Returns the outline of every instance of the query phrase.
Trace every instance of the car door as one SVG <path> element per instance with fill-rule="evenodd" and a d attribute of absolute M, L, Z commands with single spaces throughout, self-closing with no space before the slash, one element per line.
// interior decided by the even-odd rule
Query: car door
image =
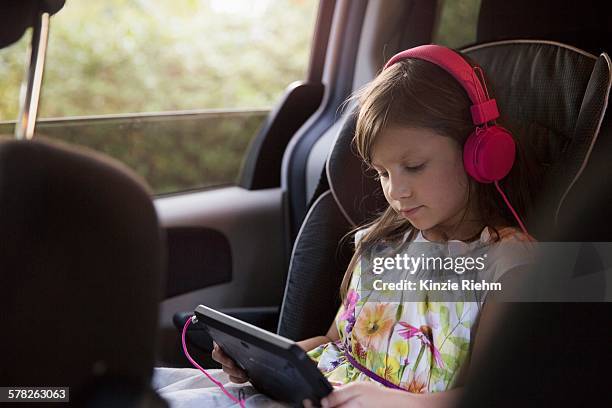
<path fill-rule="evenodd" d="M 36 135 L 79 145 L 108 154 L 134 169 L 151 188 L 160 222 L 166 233 L 168 266 L 160 319 L 162 343 L 174 350 L 177 332 L 171 319 L 177 311 L 192 311 L 200 303 L 223 309 L 231 308 L 245 318 L 275 331 L 291 243 L 286 240 L 285 206 L 280 180 L 281 157 L 290 138 L 317 109 L 323 98 L 321 68 L 335 1 L 307 2 L 296 0 L 219 1 L 131 2 L 115 0 L 88 5 L 71 1 L 52 18 Z M 19 88 L 30 33 L 2 53 L 3 96 L 0 106 L 0 134 L 12 134 L 18 112 Z"/>

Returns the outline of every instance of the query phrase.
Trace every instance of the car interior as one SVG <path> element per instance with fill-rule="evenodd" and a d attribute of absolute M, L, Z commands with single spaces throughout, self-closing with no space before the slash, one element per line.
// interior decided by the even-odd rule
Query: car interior
<path fill-rule="evenodd" d="M 84 406 L 168 406 L 150 386 L 153 366 L 192 367 L 182 352 L 180 333 L 200 303 L 296 341 L 326 333 L 340 304 L 338 289 L 354 248 L 350 232 L 370 219 L 387 204 L 378 183 L 366 170 L 351 146 L 356 120 L 352 94 L 375 76 L 389 57 L 401 50 L 436 41 L 446 1 L 414 0 L 319 0 L 307 77 L 287 88 L 250 144 L 238 185 L 155 197 L 143 179 L 126 166 L 102 154 L 42 137 L 34 129 L 44 50 L 45 28 L 63 8 L 64 0 L 29 0 L 1 4 L 0 47 L 9 46 L 33 26 L 32 55 L 26 79 L 28 89 L 17 126 L 23 127 L 22 141 L 8 135 L 0 143 L 0 230 L 5 234 L 0 249 L 2 320 L 0 384 L 71 385 L 71 401 Z M 611 217 L 612 187 L 612 124 L 607 110 L 612 82 L 612 20 L 604 2 L 516 1 L 484 0 L 467 2 L 477 9 L 474 41 L 456 47 L 483 67 L 492 86 L 505 122 L 535 165 L 532 190 L 539 191 L 525 222 L 539 241 L 612 242 L 606 221 Z M 601 367 L 610 355 L 609 303 L 524 303 L 510 307 L 489 350 L 491 358 L 474 370 L 474 381 L 467 384 L 463 406 L 545 406 L 563 391 L 564 403 L 580 402 L 585 393 L 602 393 L 605 376 Z M 205 368 L 220 367 L 211 358 L 212 340 L 203 329 L 193 325 L 188 332 L 189 353 Z M 610 284 L 601 270 L 591 270 L 591 284 L 605 292 Z M 612 262 L 612 254 L 600 254 L 604 266 Z"/>

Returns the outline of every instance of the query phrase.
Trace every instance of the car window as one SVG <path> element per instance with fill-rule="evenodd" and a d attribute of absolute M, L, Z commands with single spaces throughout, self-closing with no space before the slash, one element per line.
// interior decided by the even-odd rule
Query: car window
<path fill-rule="evenodd" d="M 439 4 L 437 25 L 434 31 L 433 39 L 433 43 L 447 46 L 453 48 L 459 48 L 476 42 L 477 28 L 479 12 L 482 0 L 455 0 L 451 1 L 440 1 Z"/>
<path fill-rule="evenodd" d="M 110 0 L 102 2 L 69 1 L 59 13 L 52 17 L 37 129 L 37 134 L 86 146 L 108 154 L 122 161 L 144 176 L 157 194 L 235 183 L 250 141 L 260 127 L 269 111 L 290 83 L 305 78 L 317 6 L 317 1 L 296 0 Z M 19 85 L 23 75 L 26 50 L 30 37 L 29 31 L 19 42 L 0 52 L 0 133 L 13 133 L 14 120 L 17 116 Z"/>

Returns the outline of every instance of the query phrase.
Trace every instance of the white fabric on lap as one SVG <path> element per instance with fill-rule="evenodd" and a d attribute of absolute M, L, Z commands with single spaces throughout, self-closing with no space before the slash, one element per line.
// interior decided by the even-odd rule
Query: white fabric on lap
<path fill-rule="evenodd" d="M 151 383 L 152 387 L 157 391 L 160 396 L 166 400 L 171 408 L 232 407 L 240 407 L 238 403 L 234 402 L 215 384 L 198 369 L 186 368 L 155 367 Z M 231 382 L 226 374 L 220 369 L 205 370 L 216 380 L 223 384 L 229 393 L 238 398 L 238 389 L 244 389 L 245 407 L 259 407 L 282 408 L 289 407 L 290 405 L 275 401 L 264 395 L 257 392 L 249 382 L 242 384 L 236 384 Z"/>

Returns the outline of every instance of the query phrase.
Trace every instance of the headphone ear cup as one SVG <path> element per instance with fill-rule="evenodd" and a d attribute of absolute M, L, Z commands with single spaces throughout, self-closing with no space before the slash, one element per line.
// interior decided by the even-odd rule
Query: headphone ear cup
<path fill-rule="evenodd" d="M 516 146 L 512 135 L 505 129 L 499 126 L 492 126 L 485 129 L 473 132 L 468 138 L 464 146 L 463 155 L 464 167 L 467 173 L 477 181 L 481 183 L 490 183 L 503 179 L 510 171 L 514 163 L 516 151 Z"/>

